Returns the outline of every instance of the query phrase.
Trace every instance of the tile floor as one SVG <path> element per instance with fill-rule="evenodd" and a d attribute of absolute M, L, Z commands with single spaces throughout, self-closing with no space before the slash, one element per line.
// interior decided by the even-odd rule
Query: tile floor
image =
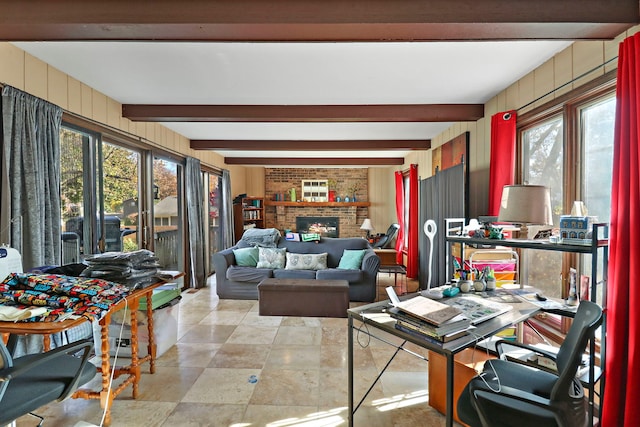
<path fill-rule="evenodd" d="M 348 420 L 347 379 L 347 319 L 258 316 L 258 301 L 220 300 L 215 293 L 215 282 L 205 289 L 184 292 L 180 305 L 178 343 L 157 359 L 156 374 L 148 374 L 148 365 L 144 366 L 138 399 L 132 399 L 130 386 L 114 401 L 112 409 L 112 426 L 144 427 L 163 426 L 230 426 L 312 427 L 345 426 Z M 444 417 L 428 405 L 427 363 L 401 351 L 353 418 L 356 426 L 444 426 Z M 355 334 L 355 376 L 356 402 L 363 396 L 371 382 L 393 353 L 394 348 L 376 340 L 369 340 L 365 334 Z M 98 400 L 69 399 L 43 408 L 37 413 L 46 417 L 45 426 L 75 426 L 80 420 L 100 426 L 102 413 Z M 18 420 L 17 426 L 36 426 L 34 418 L 27 416 Z M 380 274 L 380 288 L 393 282 L 393 277 Z M 409 290 L 416 289 L 416 284 L 409 281 Z M 424 351 L 416 347 L 414 351 L 426 355 Z"/>

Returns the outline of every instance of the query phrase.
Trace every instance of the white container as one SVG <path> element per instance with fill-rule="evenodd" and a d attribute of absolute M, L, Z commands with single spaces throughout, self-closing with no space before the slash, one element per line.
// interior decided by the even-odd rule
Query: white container
<path fill-rule="evenodd" d="M 156 346 L 156 358 L 163 354 L 177 342 L 177 338 L 179 311 L 180 303 L 164 308 L 153 310 L 154 341 Z M 124 325 L 112 319 L 109 329 L 109 352 L 113 357 L 118 349 L 118 356 L 127 357 L 131 357 L 131 327 L 127 324 Z M 138 325 L 138 357 L 145 357 L 148 353 L 148 348 L 149 336 L 145 311 L 138 311 L 137 315 Z M 101 348 L 100 327 L 99 322 L 93 322 L 95 351 L 98 357 L 102 354 Z M 120 335 L 121 327 L 123 333 Z"/>

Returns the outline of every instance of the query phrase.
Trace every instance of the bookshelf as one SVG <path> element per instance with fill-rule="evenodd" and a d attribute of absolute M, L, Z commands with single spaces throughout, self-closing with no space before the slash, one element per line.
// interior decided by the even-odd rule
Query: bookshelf
<path fill-rule="evenodd" d="M 246 229 L 254 226 L 257 228 L 265 228 L 264 205 L 264 197 L 247 197 L 242 198 L 241 202 L 234 205 L 234 228 L 235 240 L 239 241 Z"/>

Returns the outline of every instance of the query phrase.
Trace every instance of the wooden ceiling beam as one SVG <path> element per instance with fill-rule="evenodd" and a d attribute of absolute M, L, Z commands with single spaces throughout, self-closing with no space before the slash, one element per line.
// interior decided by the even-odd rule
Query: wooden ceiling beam
<path fill-rule="evenodd" d="M 458 40 L 568 39 L 573 40 L 612 39 L 640 21 L 638 0 L 603 1 L 599 0 L 532 0 L 524 1 L 502 0 L 345 0 L 337 1 L 315 0 L 165 0 L 143 1 L 115 0 L 30 0 L 27 5 L 23 0 L 7 0 L 2 2 L 0 18 L 0 40 L 11 41 L 70 40 L 222 41 L 413 41 Z"/>
<path fill-rule="evenodd" d="M 476 121 L 484 116 L 484 104 L 402 104 L 370 105 L 164 105 L 142 104 L 122 104 L 122 116 L 133 121 L 154 122 L 443 122 Z"/>
<path fill-rule="evenodd" d="M 396 158 L 332 158 L 324 157 L 313 158 L 309 157 L 305 158 L 295 158 L 287 157 L 283 158 L 243 157 L 224 157 L 225 164 L 234 165 L 268 165 L 291 166 L 385 166 L 400 165 L 404 164 L 404 158 L 400 157 Z"/>
<path fill-rule="evenodd" d="M 329 151 L 365 150 L 369 151 L 374 150 L 427 150 L 431 148 L 431 140 L 326 140 L 322 141 L 318 140 L 301 140 L 297 141 L 291 140 L 190 140 L 190 148 L 196 150 L 227 150 L 250 151 L 262 150 L 279 151 L 295 150 L 300 151 L 331 150 Z"/>

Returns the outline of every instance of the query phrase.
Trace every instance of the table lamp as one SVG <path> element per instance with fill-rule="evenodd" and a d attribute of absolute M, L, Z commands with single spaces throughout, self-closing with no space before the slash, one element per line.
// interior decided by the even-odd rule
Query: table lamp
<path fill-rule="evenodd" d="M 365 230 L 366 230 L 366 239 L 369 240 L 370 236 L 370 232 L 374 230 L 374 228 L 369 218 L 366 218 L 363 222 L 360 228 L 360 229 Z"/>
<path fill-rule="evenodd" d="M 503 189 L 498 220 L 500 222 L 508 222 L 520 225 L 520 233 L 519 237 L 525 239 L 528 237 L 528 229 L 527 225 L 552 225 L 552 215 L 549 188 L 541 185 L 506 185 Z"/>

